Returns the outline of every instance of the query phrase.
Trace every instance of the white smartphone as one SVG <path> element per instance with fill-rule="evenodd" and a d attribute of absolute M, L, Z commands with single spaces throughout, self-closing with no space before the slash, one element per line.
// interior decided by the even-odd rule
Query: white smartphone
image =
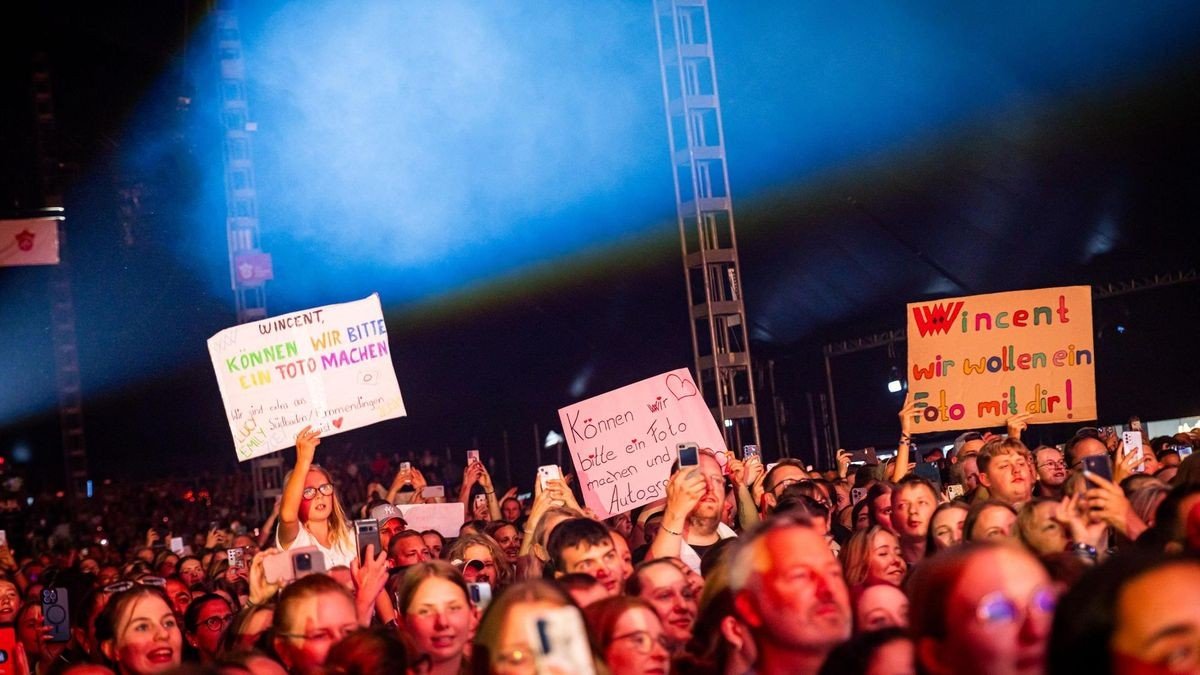
<path fill-rule="evenodd" d="M 571 673 L 575 675 L 596 675 L 588 637 L 580 611 L 575 606 L 566 606 L 529 614 L 525 626 L 527 639 L 534 649 L 536 673 Z"/>
<path fill-rule="evenodd" d="M 562 479 L 562 474 L 559 465 L 543 465 L 538 467 L 538 476 L 540 485 L 543 490 L 547 489 L 547 483 L 549 480 Z"/>
<path fill-rule="evenodd" d="M 487 506 L 487 496 L 484 494 L 477 494 L 474 499 L 474 506 L 476 509 Z"/>
<path fill-rule="evenodd" d="M 400 463 L 400 469 L 399 467 L 400 472 L 411 472 L 411 462 L 405 461 Z"/>
<path fill-rule="evenodd" d="M 169 549 L 174 553 L 178 555 L 183 555 L 184 549 L 183 539 L 180 537 L 171 537 L 169 544 Z"/>
<path fill-rule="evenodd" d="M 0 530 L 0 547 L 8 547 L 7 539 L 6 530 Z"/>
<path fill-rule="evenodd" d="M 947 497 L 951 500 L 962 498 L 965 493 L 963 484 L 948 484 L 946 487 Z"/>
<path fill-rule="evenodd" d="M 467 452 L 467 458 L 468 464 L 475 462 L 480 462 L 480 454 L 478 449 L 468 449 Z"/>
<path fill-rule="evenodd" d="M 852 505 L 857 505 L 861 500 L 865 498 L 869 488 L 856 487 L 851 489 L 851 493 Z"/>
<path fill-rule="evenodd" d="M 1124 431 L 1122 435 L 1123 450 L 1126 456 L 1131 454 L 1138 458 L 1138 463 L 1133 470 L 1142 474 L 1145 470 L 1145 461 L 1140 431 Z"/>
<path fill-rule="evenodd" d="M 467 584 L 471 603 L 482 612 L 486 609 L 492 598 L 492 592 L 490 584 L 482 582 L 473 582 Z"/>
<path fill-rule="evenodd" d="M 422 498 L 444 498 L 445 494 L 445 490 L 443 485 L 433 485 L 431 486 L 425 486 L 422 491 Z"/>

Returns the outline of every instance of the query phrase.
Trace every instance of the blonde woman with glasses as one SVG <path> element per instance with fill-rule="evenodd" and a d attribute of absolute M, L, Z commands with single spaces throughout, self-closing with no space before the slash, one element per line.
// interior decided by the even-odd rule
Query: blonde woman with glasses
<path fill-rule="evenodd" d="M 319 432 L 307 426 L 298 433 L 296 440 L 297 458 L 293 470 L 285 477 L 276 538 L 279 548 L 286 550 L 303 547 L 315 546 L 324 554 L 327 569 L 341 565 L 350 566 L 357 556 L 355 539 L 348 520 L 339 500 L 330 474 L 314 462 L 315 450 L 320 441 Z"/>

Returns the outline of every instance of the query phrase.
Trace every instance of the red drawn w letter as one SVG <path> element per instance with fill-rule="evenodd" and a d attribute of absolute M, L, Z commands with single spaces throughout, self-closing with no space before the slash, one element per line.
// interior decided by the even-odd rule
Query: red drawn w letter
<path fill-rule="evenodd" d="M 942 303 L 913 307 L 913 313 L 920 335 L 925 336 L 932 333 L 947 333 L 964 306 L 964 301 L 958 301 L 947 306 Z"/>

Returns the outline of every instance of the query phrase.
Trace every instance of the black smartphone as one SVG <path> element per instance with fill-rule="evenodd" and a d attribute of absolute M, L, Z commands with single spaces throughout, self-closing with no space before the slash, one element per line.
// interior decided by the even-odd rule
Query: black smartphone
<path fill-rule="evenodd" d="M 1094 455 L 1085 457 L 1082 460 L 1083 467 L 1085 475 L 1090 474 L 1100 476 L 1111 482 L 1112 480 L 1112 470 L 1109 458 L 1105 455 Z"/>
<path fill-rule="evenodd" d="M 876 465 L 879 463 L 874 447 L 867 447 L 860 450 L 850 452 L 850 460 L 851 464 L 870 465 Z"/>
<path fill-rule="evenodd" d="M 363 519 L 354 521 L 360 564 L 365 564 L 367 560 L 366 547 L 373 544 L 374 555 L 377 556 L 381 552 L 382 546 L 379 531 L 379 524 L 377 519 Z"/>
<path fill-rule="evenodd" d="M 695 467 L 699 465 L 698 454 L 698 446 L 694 443 L 681 443 L 677 445 L 679 464 L 681 468 Z"/>
<path fill-rule="evenodd" d="M 49 638 L 50 642 L 67 642 L 70 638 L 70 629 L 68 591 L 65 587 L 42 589 L 41 598 L 44 625 L 52 629 Z"/>
<path fill-rule="evenodd" d="M 914 474 L 927 480 L 934 485 L 935 491 L 940 493 L 942 490 L 942 482 L 940 470 L 936 464 L 932 463 L 918 463 L 914 469 Z"/>

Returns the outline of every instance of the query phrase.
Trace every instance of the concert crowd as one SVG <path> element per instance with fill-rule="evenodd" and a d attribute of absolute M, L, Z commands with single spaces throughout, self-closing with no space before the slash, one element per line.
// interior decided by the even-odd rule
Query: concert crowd
<path fill-rule="evenodd" d="M 426 454 L 319 452 L 320 434 L 307 427 L 297 435 L 295 459 L 270 514 L 252 519 L 253 489 L 247 474 L 137 485 L 103 484 L 93 500 L 38 502 L 0 548 L 0 673 L 340 673 L 647 674 L 946 673 L 1200 673 L 1200 459 L 1200 430 L 1128 443 L 1110 427 L 1083 427 L 1057 445 L 1028 446 L 1026 416 L 1013 417 L 1002 432 L 963 432 L 948 450 L 918 451 L 912 441 L 912 403 L 899 412 L 899 446 L 893 458 L 839 451 L 836 469 L 817 471 L 792 458 L 768 464 L 757 453 L 698 450 L 675 461 L 664 499 L 602 520 L 586 506 L 569 467 L 524 468 L 529 494 L 493 481 L 494 458 L 465 452 L 457 465 Z M 461 504 L 463 525 L 450 533 L 411 522 L 422 503 Z"/>

